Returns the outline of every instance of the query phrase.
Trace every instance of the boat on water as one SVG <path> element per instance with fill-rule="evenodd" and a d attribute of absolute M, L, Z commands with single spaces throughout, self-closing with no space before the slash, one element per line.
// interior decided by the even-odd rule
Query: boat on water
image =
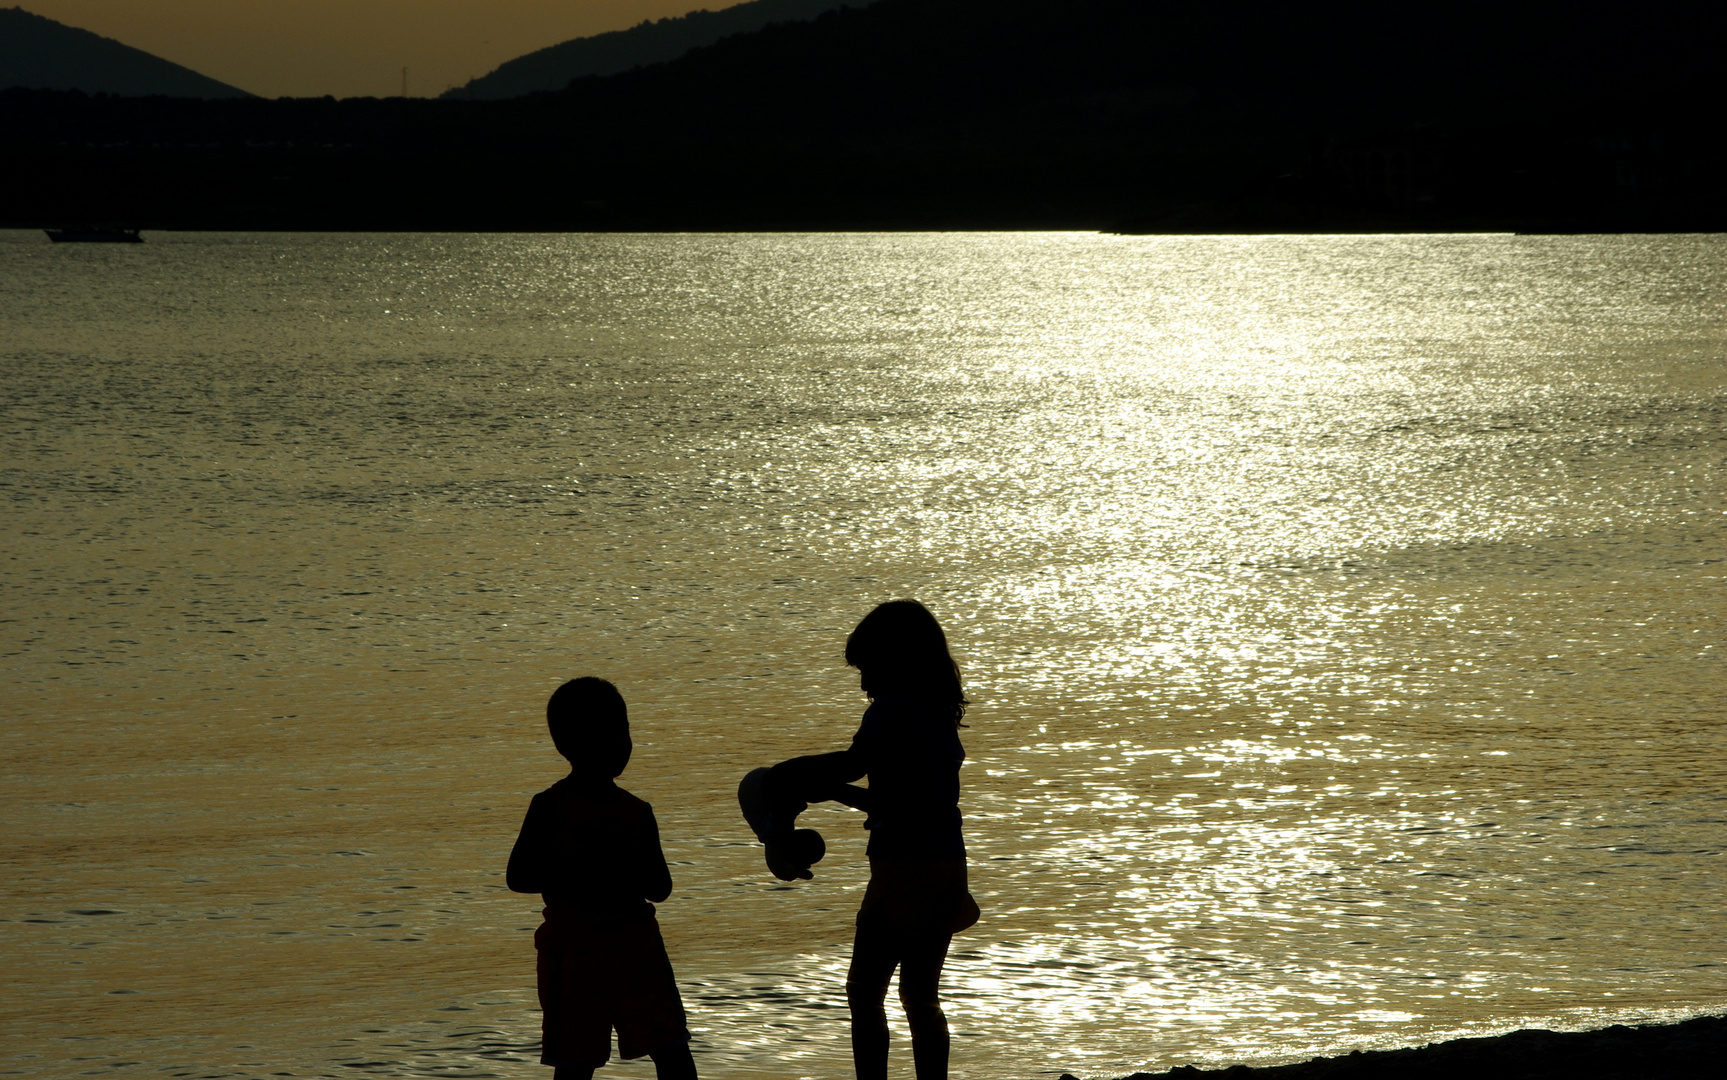
<path fill-rule="evenodd" d="M 44 230 L 52 242 L 89 242 L 142 243 L 143 239 L 139 228 L 129 228 L 86 226 L 50 228 Z"/>

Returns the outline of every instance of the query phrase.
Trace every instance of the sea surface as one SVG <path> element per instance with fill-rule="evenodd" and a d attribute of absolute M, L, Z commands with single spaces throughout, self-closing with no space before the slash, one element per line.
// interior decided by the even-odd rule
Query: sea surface
<path fill-rule="evenodd" d="M 659 912 L 707 1078 L 837 1078 L 850 1073 L 843 977 L 865 873 L 860 815 L 818 806 L 804 817 L 831 845 L 812 882 L 777 883 L 735 808 L 735 782 L 749 768 L 846 744 L 866 703 L 840 656 L 845 633 L 877 601 L 918 597 L 945 623 L 972 696 L 962 800 L 980 925 L 955 940 L 945 979 L 957 1079 L 1004 1080 L 1290 1059 L 1513 1029 L 1676 1018 L 1727 1009 L 1727 237 L 1152 237 L 1075 234 L 757 235 L 321 235 L 149 233 L 145 245 L 49 245 L 39 233 L 0 234 L 0 971 L 0 1077 L 550 1077 L 538 1064 L 531 898 L 504 889 L 503 865 L 530 796 L 562 775 L 541 720 L 548 692 L 575 674 L 611 677 L 629 700 L 637 752 L 621 783 L 654 804 L 677 886 Z M 911 1075 L 902 1024 L 892 1067 Z M 646 1079 L 645 1059 L 601 1074 Z"/>

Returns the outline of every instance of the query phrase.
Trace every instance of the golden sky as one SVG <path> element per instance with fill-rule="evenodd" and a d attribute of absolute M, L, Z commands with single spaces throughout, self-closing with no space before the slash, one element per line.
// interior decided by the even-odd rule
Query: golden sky
<path fill-rule="evenodd" d="M 384 96 L 401 93 L 402 68 L 408 68 L 408 93 L 413 96 L 434 96 L 523 53 L 575 37 L 625 28 L 645 19 L 679 15 L 698 8 L 721 9 L 739 0 L 10 0 L 28 11 L 117 40 L 262 96 Z"/>

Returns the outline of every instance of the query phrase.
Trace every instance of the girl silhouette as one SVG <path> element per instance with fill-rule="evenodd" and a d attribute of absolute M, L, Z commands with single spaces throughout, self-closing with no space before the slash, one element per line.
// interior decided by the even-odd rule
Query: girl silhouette
<path fill-rule="evenodd" d="M 900 1000 L 906 1012 L 918 1080 L 946 1080 L 950 1037 L 937 988 L 952 935 L 976 923 L 979 911 L 969 892 L 959 807 L 959 770 L 965 755 L 957 731 L 969 703 L 940 625 L 926 607 L 913 600 L 896 600 L 878 606 L 858 624 L 846 642 L 845 660 L 860 672 L 860 687 L 872 700 L 848 750 L 788 760 L 769 771 L 768 788 L 781 803 L 834 799 L 868 811 L 870 879 L 858 916 L 854 950 L 846 982 L 857 1080 L 885 1080 L 889 1040 L 884 1002 L 889 981 L 898 967 Z M 867 774 L 867 790 L 850 785 Z"/>

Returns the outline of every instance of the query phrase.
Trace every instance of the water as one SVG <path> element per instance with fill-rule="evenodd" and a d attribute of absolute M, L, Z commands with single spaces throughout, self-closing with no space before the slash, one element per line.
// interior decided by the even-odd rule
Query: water
<path fill-rule="evenodd" d="M 1104 1075 L 1190 1063 L 1268 1062 L 1538 1024 L 1564 1027 L 1719 1011 L 1727 1002 L 1727 743 L 1721 662 L 1727 402 L 1727 242 L 1720 238 L 897 236 L 327 236 L 154 234 L 140 247 L 60 246 L 20 232 L 0 237 L 3 533 L 0 920 L 4 1076 L 539 1076 L 530 935 L 537 904 L 502 889 L 502 864 L 529 795 L 560 775 L 539 721 L 545 695 L 574 673 L 613 677 L 630 701 L 638 751 L 623 783 L 655 804 L 678 887 L 660 912 L 707 1077 L 837 1077 L 849 1070 L 842 978 L 864 872 L 857 816 L 815 809 L 832 851 L 810 884 L 773 882 L 734 808 L 732 786 L 747 768 L 844 744 L 865 703 L 839 657 L 844 633 L 875 601 L 912 594 L 946 621 L 974 698 L 963 806 L 982 924 L 957 940 L 946 978 L 958 1078 Z"/>

